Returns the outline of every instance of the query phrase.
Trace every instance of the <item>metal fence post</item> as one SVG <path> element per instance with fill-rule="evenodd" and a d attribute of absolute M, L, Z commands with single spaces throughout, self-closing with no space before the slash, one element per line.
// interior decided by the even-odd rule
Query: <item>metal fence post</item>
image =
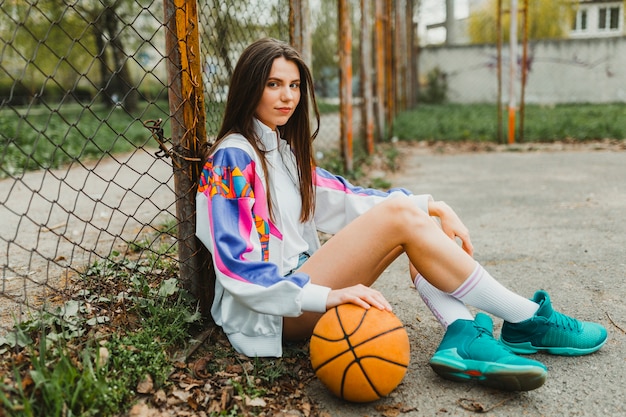
<path fill-rule="evenodd" d="M 310 68 L 312 65 L 311 22 L 310 8 L 308 0 L 290 0 L 290 17 L 289 24 L 290 42 L 301 54 L 303 59 Z"/>
<path fill-rule="evenodd" d="M 361 23 L 360 44 L 361 94 L 362 98 L 361 109 L 361 123 L 366 152 L 371 156 L 374 152 L 374 110 L 372 76 L 373 69 L 372 68 L 372 46 L 371 42 L 372 36 L 372 13 L 371 0 L 361 0 L 361 9 L 362 19 Z"/>
<path fill-rule="evenodd" d="M 393 41 L 395 68 L 394 80 L 395 96 L 394 94 L 395 104 L 395 108 L 399 111 L 405 110 L 407 106 L 408 57 L 406 53 L 407 47 L 407 32 L 405 26 L 406 21 L 405 16 L 407 9 L 405 0 L 396 0 L 394 3 L 393 12 L 394 22 Z"/>
<path fill-rule="evenodd" d="M 353 149 L 352 102 L 352 45 L 351 26 L 349 8 L 349 4 L 347 0 L 338 0 L 339 37 L 339 56 L 340 78 L 340 113 L 341 125 L 340 130 L 342 155 L 344 159 L 344 167 L 347 172 L 353 171 Z"/>
<path fill-rule="evenodd" d="M 386 97 L 385 92 L 387 87 L 385 72 L 386 68 L 385 63 L 385 51 L 384 30 L 385 26 L 384 5 L 382 1 L 376 1 L 375 4 L 375 65 L 376 69 L 375 74 L 375 94 L 375 98 L 377 105 L 376 109 L 377 139 L 380 141 L 386 139 L 386 133 L 387 129 L 385 116 L 386 112 Z"/>
<path fill-rule="evenodd" d="M 181 156 L 173 160 L 174 179 L 178 225 L 178 249 L 180 276 L 184 284 L 200 302 L 201 309 L 207 313 L 212 300 L 213 284 L 209 278 L 210 255 L 195 236 L 195 198 L 198 178 L 202 163 L 201 150 L 206 141 L 206 119 L 203 94 L 202 71 L 199 40 L 197 4 L 195 0 L 164 0 L 165 21 L 167 28 L 166 40 L 168 75 L 170 118 L 173 149 Z"/>
<path fill-rule="evenodd" d="M 496 27 L 497 45 L 497 61 L 496 65 L 497 71 L 497 123 L 497 143 L 502 143 L 503 141 L 502 135 L 503 131 L 502 96 L 502 46 L 503 42 L 502 29 L 502 0 L 497 0 L 497 23 Z"/>
<path fill-rule="evenodd" d="M 395 77 L 396 73 L 396 57 L 394 56 L 393 33 L 394 29 L 393 25 L 394 21 L 393 16 L 394 4 L 395 0 L 386 0 L 385 3 L 384 15 L 385 23 L 384 27 L 385 61 L 384 60 L 385 70 L 384 74 L 386 78 L 385 84 L 386 106 L 386 128 L 387 139 L 391 135 L 393 127 L 393 121 L 396 111 L 396 99 L 395 97 L 396 81 Z"/>

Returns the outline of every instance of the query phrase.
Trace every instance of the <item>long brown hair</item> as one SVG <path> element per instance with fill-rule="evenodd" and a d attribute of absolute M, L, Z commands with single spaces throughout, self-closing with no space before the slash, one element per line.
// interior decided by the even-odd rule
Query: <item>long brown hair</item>
<path fill-rule="evenodd" d="M 260 101 L 275 58 L 282 57 L 298 66 L 300 74 L 300 100 L 293 114 L 285 125 L 278 127 L 280 134 L 290 145 L 295 156 L 297 165 L 302 206 L 300 221 L 306 221 L 312 217 L 315 204 L 315 198 L 312 175 L 312 170 L 315 164 L 312 143 L 319 132 L 320 116 L 315 97 L 311 72 L 296 49 L 284 42 L 270 38 L 264 38 L 253 43 L 246 48 L 240 57 L 231 78 L 223 121 L 215 143 L 208 151 L 207 157 L 213 150 L 228 134 L 239 133 L 249 141 L 259 156 L 266 178 L 268 178 L 267 164 L 264 155 L 265 149 L 261 149 L 259 145 L 260 141 L 255 132 L 254 121 L 256 109 Z M 311 107 L 314 112 L 317 123 L 315 131 L 311 132 L 310 115 Z M 269 187 L 267 187 L 268 199 L 271 214 L 271 196 Z"/>

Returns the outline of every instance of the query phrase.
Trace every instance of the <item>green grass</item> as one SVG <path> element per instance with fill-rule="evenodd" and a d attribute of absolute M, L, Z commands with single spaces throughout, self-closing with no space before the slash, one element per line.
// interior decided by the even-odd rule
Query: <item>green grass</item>
<path fill-rule="evenodd" d="M 0 109 L 0 177 L 15 176 L 30 170 L 57 168 L 76 160 L 83 162 L 101 158 L 105 155 L 128 152 L 143 146 L 154 148 L 157 144 L 143 124 L 146 120 L 163 119 L 164 137 L 170 138 L 168 102 L 164 101 L 140 105 L 138 110 L 130 114 L 121 108 L 109 108 L 99 105 L 85 107 L 75 104 L 52 106 L 39 105 L 21 109 L 15 108 Z M 626 139 L 626 106 L 622 104 L 573 104 L 552 106 L 526 105 L 523 138 L 516 129 L 516 140 L 525 142 L 584 141 L 603 139 Z M 393 129 L 394 135 L 403 140 L 496 142 L 498 137 L 497 126 L 497 110 L 494 104 L 444 104 L 436 105 L 424 104 L 413 110 L 402 113 L 395 120 Z M 223 111 L 223 103 L 206 103 L 207 109 L 213 116 L 213 120 Z M 506 142 L 508 114 L 505 108 L 502 113 L 502 140 Z M 320 110 L 324 113 L 337 111 L 337 105 L 320 102 Z M 219 127 L 217 121 L 208 121 L 206 126 L 210 133 Z M 516 118 L 519 125 L 519 111 Z"/>
<path fill-rule="evenodd" d="M 153 268 L 144 262 L 137 263 L 113 254 L 110 260 L 92 264 L 81 278 L 85 288 L 60 307 L 35 313 L 31 320 L 18 324 L 8 337 L 0 337 L 0 415 L 15 417 L 84 416 L 124 416 L 132 405 L 141 400 L 150 404 L 152 408 L 168 409 L 170 415 L 179 415 L 176 411 L 184 411 L 186 415 L 199 404 L 199 399 L 215 398 L 206 414 L 210 417 L 233 415 L 259 415 L 265 401 L 271 409 L 283 409 L 301 394 L 302 384 L 314 376 L 308 365 L 308 351 L 297 345 L 287 347 L 283 358 L 244 358 L 233 350 L 222 332 L 207 324 L 208 331 L 194 356 L 180 358 L 186 347 L 197 342 L 191 339 L 197 333 L 200 316 L 191 297 L 181 288 L 177 279 L 140 274 L 142 267 Z M 181 403 L 175 395 L 184 386 L 193 387 L 189 404 Z M 248 399 L 262 398 L 258 405 L 246 404 Z M 168 397 L 168 405 L 164 404 L 162 394 Z M 146 391 L 146 382 L 152 388 Z M 177 273 L 171 269 L 167 275 Z M 93 320 L 99 317 L 107 320 Z"/>
<path fill-rule="evenodd" d="M 21 417 L 124 416 L 138 400 L 150 404 L 151 408 L 166 410 L 172 415 L 190 414 L 202 402 L 208 417 L 260 415 L 266 401 L 268 410 L 284 409 L 301 395 L 302 384 L 313 377 L 308 360 L 308 350 L 297 344 L 290 345 L 282 358 L 245 358 L 232 349 L 224 333 L 202 318 L 195 299 L 184 289 L 178 278 L 177 246 L 170 242 L 177 223 L 172 219 L 159 226 L 155 232 L 130 245 L 125 255 L 113 250 L 110 256 L 87 265 L 80 274 L 72 278 L 70 289 L 60 291 L 43 307 L 31 313 L 0 339 L 0 416 Z M 189 387 L 190 402 L 180 402 L 177 394 L 185 387 Z M 247 403 L 258 397 L 258 403 Z"/>
<path fill-rule="evenodd" d="M 602 139 L 626 139 L 626 104 L 569 104 L 552 106 L 527 105 L 525 109 L 523 142 L 586 141 Z M 417 108 L 398 115 L 394 124 L 394 135 L 403 140 L 497 142 L 497 107 L 492 104 L 474 104 L 470 105 L 450 104 L 421 105 Z M 508 123 L 508 112 L 505 108 L 502 113 L 503 140 L 507 139 Z M 516 127 L 516 140 L 522 139 Z M 517 111 L 516 118 L 519 127 L 520 115 Z"/>
<path fill-rule="evenodd" d="M 84 107 L 78 104 L 48 105 L 40 105 L 21 108 L 0 108 L 0 178 L 19 175 L 26 171 L 58 168 L 75 160 L 83 162 L 100 159 L 105 155 L 124 153 L 144 146 L 155 148 L 157 143 L 143 124 L 145 121 L 162 119 L 165 139 L 171 138 L 169 123 L 169 110 L 167 101 L 163 100 L 154 103 L 146 102 L 140 104 L 138 110 L 130 114 L 121 107 L 111 108 L 97 104 Z M 214 135 L 219 128 L 225 103 L 206 102 L 207 120 L 207 135 Z M 338 105 L 320 103 L 321 113 L 337 111 Z"/>
<path fill-rule="evenodd" d="M 29 170 L 57 168 L 74 160 L 83 162 L 93 159 L 98 159 L 107 154 L 128 152 L 144 145 L 154 147 L 158 144 L 151 138 L 151 134 L 143 125 L 143 121 L 161 118 L 167 122 L 169 112 L 166 101 L 156 103 L 145 103 L 134 113 L 130 114 L 120 107 L 110 108 L 100 105 L 86 107 L 76 104 L 48 107 L 43 105 L 25 108 L 7 108 L 0 110 L 0 176 L 15 175 Z M 166 122 L 166 133 L 169 128 Z"/>
<path fill-rule="evenodd" d="M 102 416 L 111 415 L 127 409 L 129 404 L 137 395 L 136 388 L 141 381 L 149 376 L 156 387 L 164 386 L 173 367 L 169 352 L 185 344 L 188 338 L 190 324 L 198 319 L 191 301 L 179 287 L 176 278 L 161 282 L 158 291 L 153 292 L 150 299 L 143 299 L 137 294 L 131 294 L 126 301 L 129 310 L 138 316 L 142 326 L 131 331 L 119 330 L 96 333 L 88 330 L 91 326 L 85 318 L 92 303 L 82 305 L 80 311 L 75 311 L 69 316 L 66 311 L 60 321 L 57 314 L 41 314 L 15 328 L 24 335 L 33 342 L 27 343 L 21 352 L 22 361 L 18 364 L 13 358 L 13 382 L 7 384 L 8 377 L 1 383 L 0 401 L 9 416 Z M 64 332 L 61 338 L 55 328 L 66 326 L 67 319 L 85 331 L 78 335 Z M 105 303 L 104 297 L 99 297 L 92 305 Z M 61 310 L 77 303 L 71 299 Z"/>
<path fill-rule="evenodd" d="M 150 249 L 144 244 L 130 248 L 155 255 L 129 259 L 114 251 L 109 258 L 93 263 L 77 278 L 75 284 L 80 290 L 66 294 L 68 300 L 58 306 L 48 306 L 33 313 L 29 319 L 17 324 L 11 332 L 0 338 L 0 372 L 6 375 L 0 383 L 0 404 L 6 416 L 108 416 L 124 411 L 137 396 L 137 388 L 143 379 L 150 378 L 156 388 L 164 387 L 173 368 L 171 355 L 189 342 L 191 326 L 200 323 L 200 315 L 196 308 L 196 301 L 182 288 L 177 278 L 176 245 L 163 245 Z M 172 227 L 165 225 L 167 229 L 148 240 L 154 241 L 169 239 L 167 232 Z"/>

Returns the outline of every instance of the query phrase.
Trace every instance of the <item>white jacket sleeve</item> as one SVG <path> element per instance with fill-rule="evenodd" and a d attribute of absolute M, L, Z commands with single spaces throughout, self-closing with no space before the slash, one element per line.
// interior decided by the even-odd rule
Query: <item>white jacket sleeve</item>
<path fill-rule="evenodd" d="M 410 196 L 418 207 L 428 213 L 428 201 L 433 198 L 428 194 L 414 195 L 408 190 L 401 188 L 394 188 L 384 192 L 379 190 L 354 186 L 342 177 L 334 175 L 319 167 L 314 172 L 314 181 L 316 196 L 315 221 L 319 230 L 329 233 L 335 233 L 375 205 L 387 199 L 400 195 Z"/>

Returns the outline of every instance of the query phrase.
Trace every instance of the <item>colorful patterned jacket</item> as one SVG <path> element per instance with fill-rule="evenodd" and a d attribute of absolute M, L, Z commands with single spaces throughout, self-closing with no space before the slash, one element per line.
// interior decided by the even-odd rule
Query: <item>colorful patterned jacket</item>
<path fill-rule="evenodd" d="M 216 275 L 215 296 L 211 312 L 215 322 L 223 328 L 234 348 L 247 356 L 282 356 L 282 316 L 299 316 L 304 311 L 324 312 L 329 289 L 312 283 L 309 276 L 302 273 L 287 274 L 280 268 L 283 243 L 281 231 L 281 208 L 273 204 L 274 222 L 270 221 L 265 178 L 261 164 L 253 148 L 242 135 L 232 134 L 222 142 L 204 166 L 196 198 L 196 235 L 212 254 Z M 314 173 L 316 200 L 314 218 L 303 226 L 311 254 L 320 247 L 317 230 L 333 234 L 376 204 L 398 193 L 412 195 L 405 189 L 395 189 L 385 192 L 353 186 L 344 179 L 317 167 Z M 277 140 L 276 133 L 257 121 L 260 139 L 267 151 L 265 155 L 269 162 L 283 161 L 295 171 L 295 161 L 288 145 L 283 139 Z M 412 196 L 423 210 L 427 210 L 429 195 Z"/>

